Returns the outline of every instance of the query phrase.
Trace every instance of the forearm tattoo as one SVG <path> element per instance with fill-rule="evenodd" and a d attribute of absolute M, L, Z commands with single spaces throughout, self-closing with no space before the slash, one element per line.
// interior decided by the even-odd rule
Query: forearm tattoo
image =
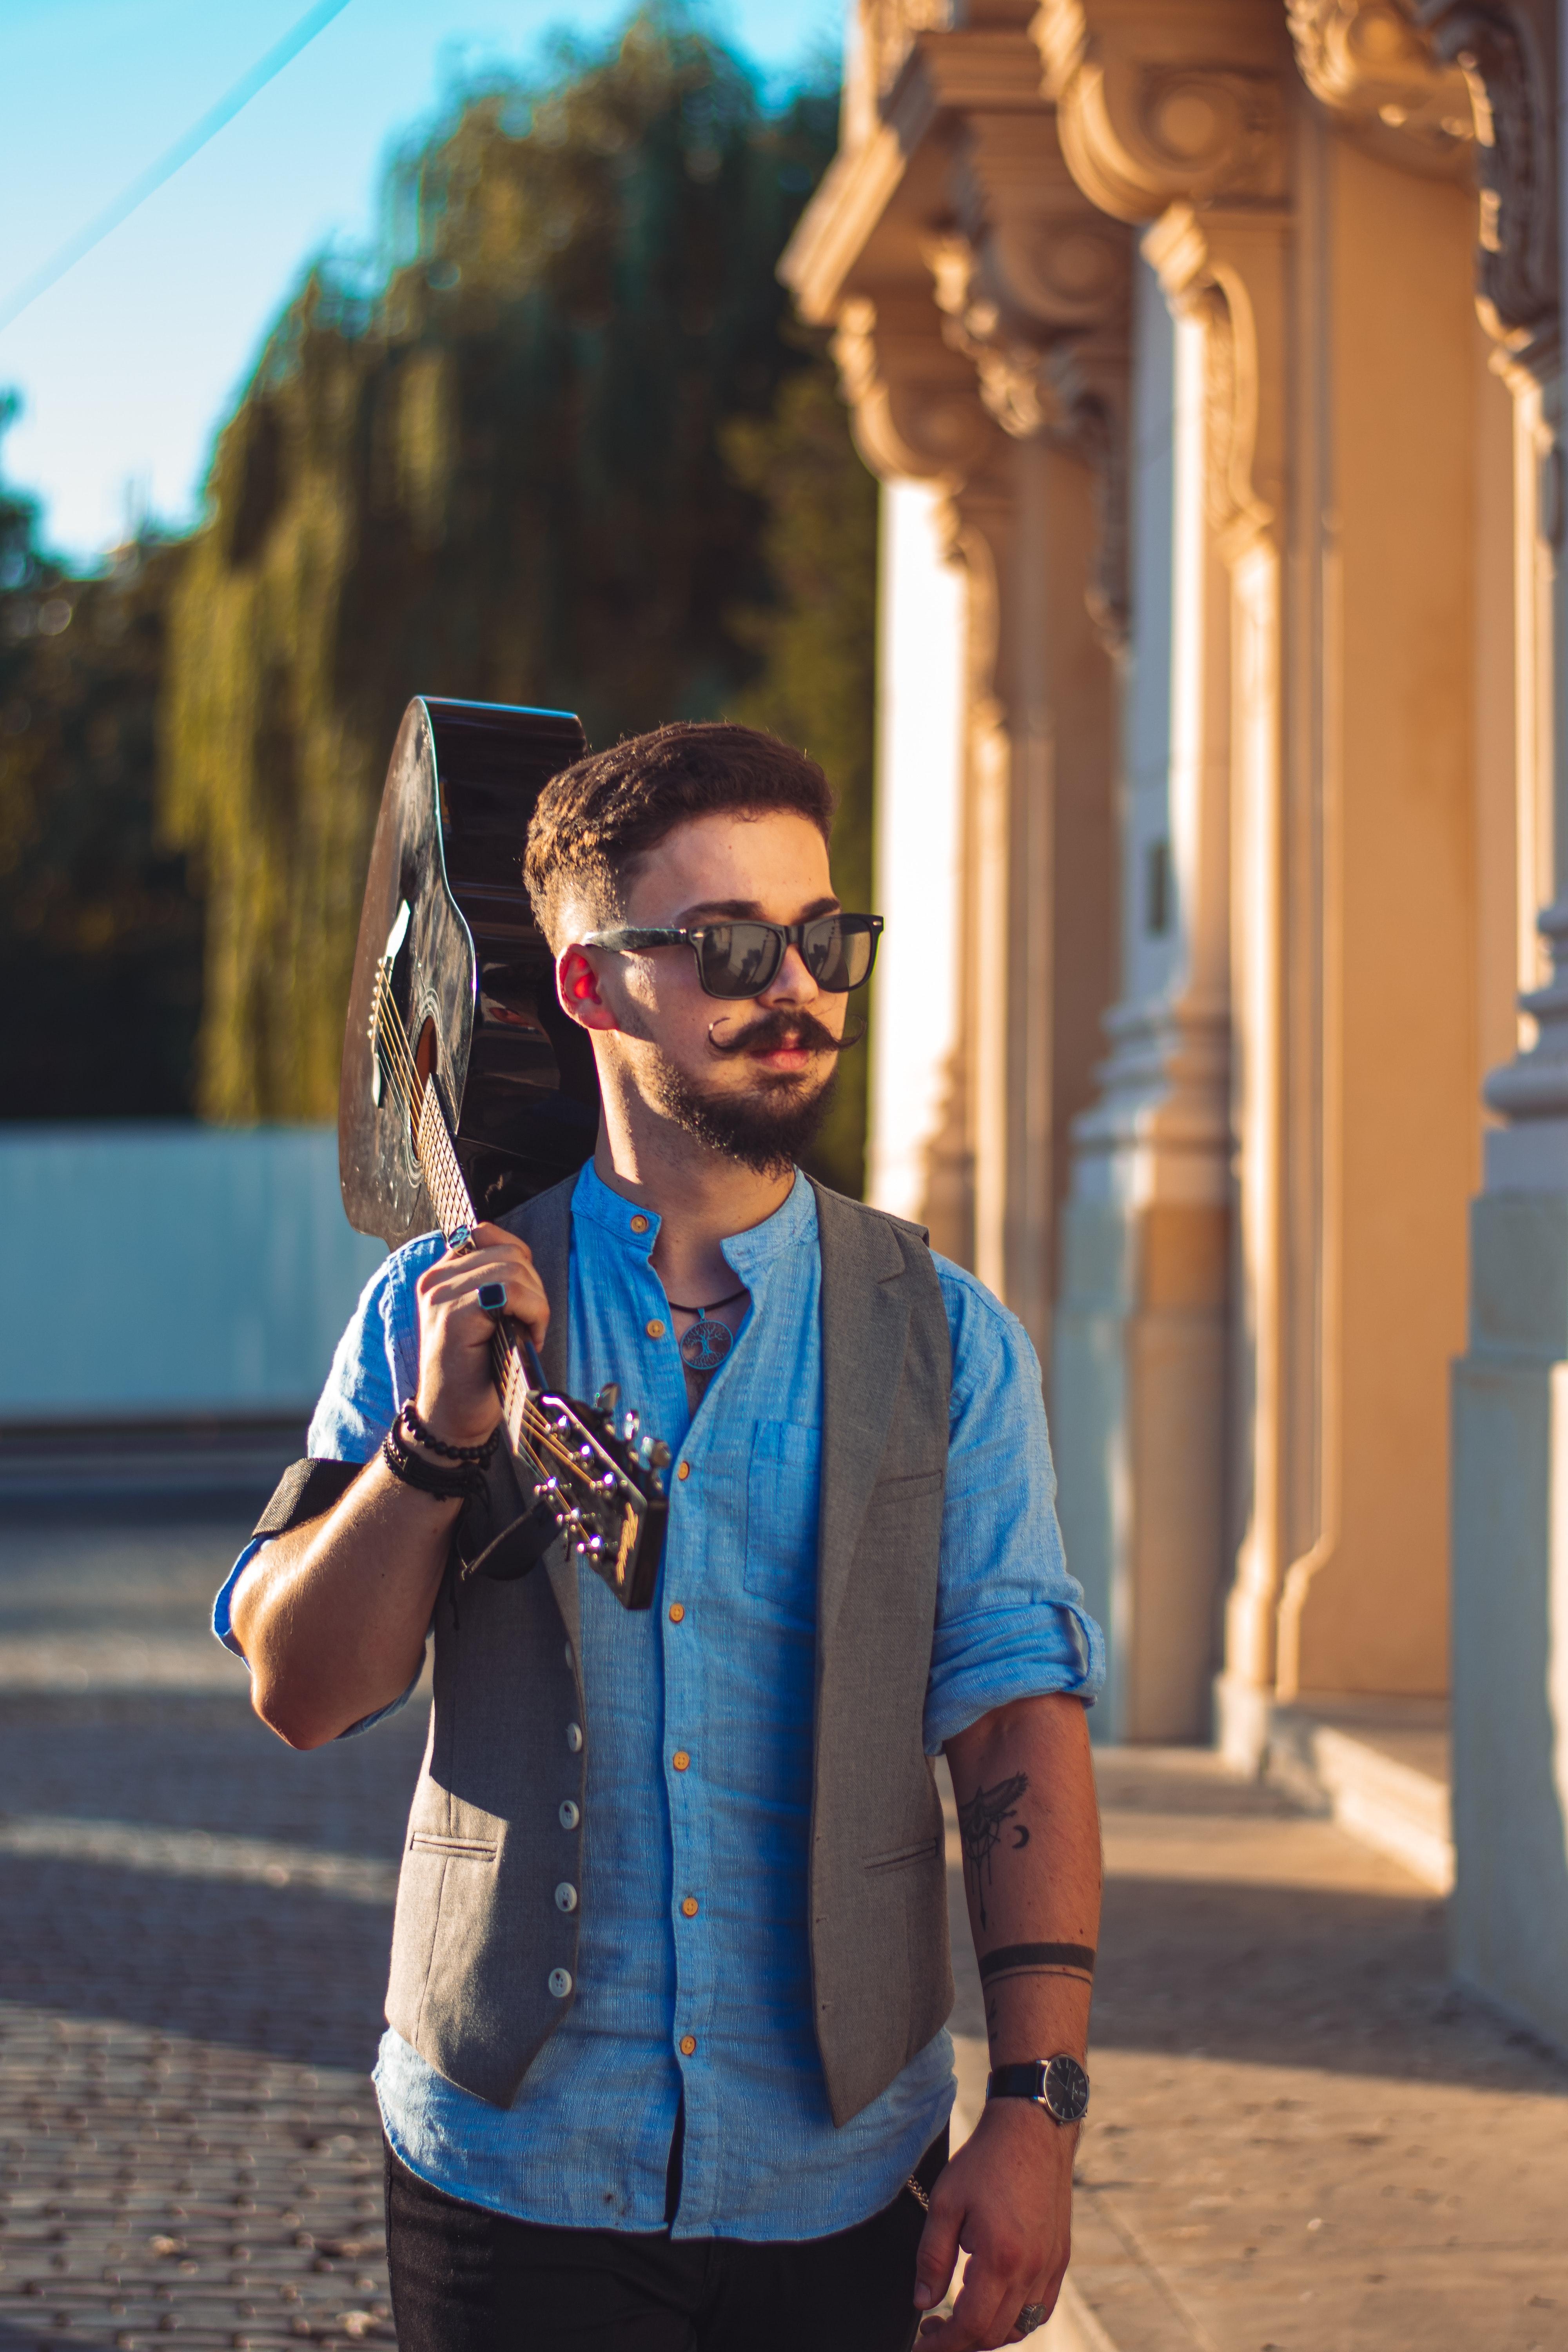
<path fill-rule="evenodd" d="M 1005 1843 L 1008 1851 L 1019 1850 L 1028 1845 L 1030 1834 L 1027 1825 L 1016 1818 L 1018 1805 L 1030 1786 L 1026 1774 L 1017 1774 L 990 1789 L 978 1788 L 973 1797 L 957 1808 L 966 1877 L 973 1885 L 980 1926 L 984 1928 L 988 1923 L 984 1895 L 991 1885 L 994 1856 Z"/>

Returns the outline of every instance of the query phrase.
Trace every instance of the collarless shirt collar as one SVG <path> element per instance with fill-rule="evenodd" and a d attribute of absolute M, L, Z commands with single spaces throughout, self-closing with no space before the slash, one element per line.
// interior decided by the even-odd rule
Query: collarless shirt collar
<path fill-rule="evenodd" d="M 723 1240 L 723 1256 L 751 1288 L 783 1251 L 798 1245 L 815 1233 L 815 1205 L 808 1179 L 797 1168 L 789 1194 L 773 1213 L 756 1225 Z M 625 1197 L 605 1183 L 591 1160 L 583 1166 L 573 1198 L 573 1214 L 588 1220 L 645 1262 L 650 1260 L 662 1222 L 656 1212 Z"/>

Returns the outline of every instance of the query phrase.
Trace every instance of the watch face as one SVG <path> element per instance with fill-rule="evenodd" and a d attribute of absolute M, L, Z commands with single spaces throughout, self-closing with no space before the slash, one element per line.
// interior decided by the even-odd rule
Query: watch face
<path fill-rule="evenodd" d="M 1063 2124 L 1079 2122 L 1086 2115 L 1089 2100 L 1089 2084 L 1086 2071 L 1071 2057 L 1064 2053 L 1055 2056 L 1047 2066 L 1042 2087 L 1045 2100 L 1052 2115 Z"/>

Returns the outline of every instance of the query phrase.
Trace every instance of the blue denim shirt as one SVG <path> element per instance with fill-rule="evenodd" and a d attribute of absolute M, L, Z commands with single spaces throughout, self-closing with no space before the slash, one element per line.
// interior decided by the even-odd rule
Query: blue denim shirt
<path fill-rule="evenodd" d="M 411 2169 L 453 2196 L 533 2221 L 652 2231 L 663 2227 L 670 2136 L 684 2096 L 684 2173 L 675 2235 L 799 2240 L 850 2227 L 887 2203 L 947 2116 L 953 2093 L 951 2042 L 941 2032 L 873 2105 L 836 2130 L 813 2032 L 807 1915 L 821 1393 L 820 1268 L 815 1196 L 803 1178 L 773 1217 L 725 1243 L 725 1258 L 752 1296 L 748 1318 L 694 1416 L 652 1253 L 658 1221 L 633 1234 L 635 1208 L 586 1168 L 574 1194 L 569 1387 L 588 1396 L 609 1378 L 692 1468 L 674 1487 L 659 1593 L 647 1613 L 629 1616 L 592 1572 L 582 1572 L 582 1661 L 589 1739 L 576 2000 L 504 2112 L 455 2087 L 389 2030 L 375 2077 L 389 2139 Z M 1038 1366 L 1023 1328 L 972 1276 L 937 1260 L 954 1347 L 950 1460 L 924 1740 L 929 1753 L 995 1706 L 1061 1690 L 1091 1698 L 1103 1678 L 1102 1640 L 1062 1561 Z M 310 1434 L 311 1454 L 368 1460 L 417 1378 L 415 1281 L 442 1245 L 432 1236 L 409 1244 L 376 1273 L 341 1344 Z M 226 1639 L 231 1578 L 218 1601 L 215 1627 Z"/>

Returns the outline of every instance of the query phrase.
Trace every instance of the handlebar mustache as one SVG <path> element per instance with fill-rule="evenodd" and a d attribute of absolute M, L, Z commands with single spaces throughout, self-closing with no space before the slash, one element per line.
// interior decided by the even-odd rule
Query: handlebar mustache
<path fill-rule="evenodd" d="M 815 1054 L 838 1055 L 861 1043 L 867 1032 L 864 1021 L 840 1037 L 835 1037 L 818 1019 L 805 1012 L 796 1014 L 773 1011 L 725 1037 L 715 1036 L 719 1020 L 709 1026 L 708 1040 L 711 1052 L 724 1057 L 745 1055 L 756 1057 L 782 1049 L 795 1049 Z"/>

